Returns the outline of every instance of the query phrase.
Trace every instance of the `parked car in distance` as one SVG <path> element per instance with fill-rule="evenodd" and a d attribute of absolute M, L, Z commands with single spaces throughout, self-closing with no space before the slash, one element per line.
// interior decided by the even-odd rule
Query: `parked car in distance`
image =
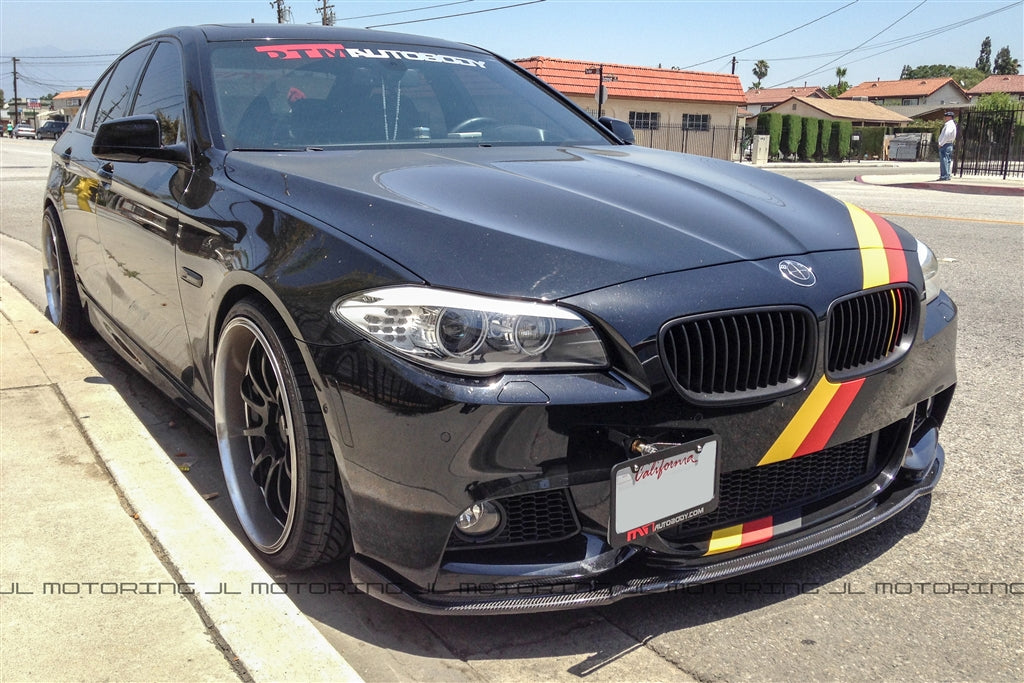
<path fill-rule="evenodd" d="M 16 125 L 13 132 L 13 136 L 16 138 L 34 138 L 36 133 L 35 129 L 30 123 L 23 122 Z"/>
<path fill-rule="evenodd" d="M 56 140 L 64 131 L 68 127 L 68 122 L 50 120 L 46 122 L 35 131 L 35 139 L 51 139 Z"/>
<path fill-rule="evenodd" d="M 401 607 L 437 613 L 484 614 L 584 607 L 734 577 L 829 547 L 892 518 L 935 488 L 946 458 L 938 436 L 954 392 L 957 307 L 940 286 L 937 258 L 907 230 L 804 184 L 742 164 L 630 145 L 626 123 L 594 119 L 537 78 L 485 49 L 418 36 L 320 26 L 246 24 L 171 28 L 136 43 L 105 72 L 54 152 L 43 207 L 44 282 L 50 319 L 71 336 L 95 329 L 123 358 L 215 432 L 228 493 L 250 545 L 267 563 L 290 571 L 327 563 L 354 585 Z"/>

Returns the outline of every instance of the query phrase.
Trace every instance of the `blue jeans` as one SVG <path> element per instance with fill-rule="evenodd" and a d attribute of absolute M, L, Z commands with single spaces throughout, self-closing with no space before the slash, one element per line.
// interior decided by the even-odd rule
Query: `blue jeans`
<path fill-rule="evenodd" d="M 951 176 L 952 161 L 954 145 L 952 143 L 943 145 L 939 148 L 940 162 L 940 179 L 949 180 Z"/>

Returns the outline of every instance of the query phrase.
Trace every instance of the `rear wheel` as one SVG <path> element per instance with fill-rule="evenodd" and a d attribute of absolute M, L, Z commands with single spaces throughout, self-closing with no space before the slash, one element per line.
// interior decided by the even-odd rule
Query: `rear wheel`
<path fill-rule="evenodd" d="M 44 288 L 46 293 L 48 318 L 67 336 L 78 337 L 85 335 L 89 331 L 89 326 L 77 286 L 74 268 L 60 221 L 55 209 L 51 206 L 45 209 L 43 223 Z"/>
<path fill-rule="evenodd" d="M 349 552 L 350 545 L 345 508 L 335 461 L 313 386 L 295 342 L 274 311 L 262 301 L 243 300 L 230 309 L 218 339 L 214 375 L 214 396 L 217 439 L 226 482 L 237 515 L 249 540 L 270 563 L 284 569 L 301 569 L 342 557 Z"/>

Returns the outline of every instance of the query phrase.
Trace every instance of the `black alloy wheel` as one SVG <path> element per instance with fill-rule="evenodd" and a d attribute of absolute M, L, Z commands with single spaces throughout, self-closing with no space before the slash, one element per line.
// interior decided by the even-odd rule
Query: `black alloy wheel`
<path fill-rule="evenodd" d="M 82 304 L 77 286 L 74 268 L 61 224 L 55 209 L 50 205 L 44 212 L 42 237 L 44 264 L 43 275 L 48 317 L 62 332 L 71 337 L 81 337 L 91 330 Z"/>
<path fill-rule="evenodd" d="M 246 299 L 234 305 L 228 313 L 218 339 L 214 371 L 214 394 L 216 433 L 226 483 L 235 511 L 249 540 L 271 564 L 293 571 L 333 560 L 348 554 L 350 546 L 346 512 L 334 457 L 315 391 L 296 343 L 274 311 L 265 302 Z"/>

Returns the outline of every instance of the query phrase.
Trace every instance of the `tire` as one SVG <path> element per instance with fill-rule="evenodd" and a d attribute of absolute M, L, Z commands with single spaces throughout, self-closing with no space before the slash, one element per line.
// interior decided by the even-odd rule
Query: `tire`
<path fill-rule="evenodd" d="M 85 337 L 91 329 L 79 294 L 73 265 L 63 230 L 56 210 L 51 206 L 44 211 L 43 227 L 44 287 L 46 295 L 48 317 L 62 332 L 71 337 Z"/>
<path fill-rule="evenodd" d="M 285 570 L 303 569 L 347 556 L 351 548 L 347 515 L 334 457 L 315 390 L 295 342 L 272 308 L 261 301 L 245 299 L 230 308 L 218 338 L 214 368 L 214 400 L 216 432 L 225 481 L 238 518 L 250 542 L 269 563 Z"/>

